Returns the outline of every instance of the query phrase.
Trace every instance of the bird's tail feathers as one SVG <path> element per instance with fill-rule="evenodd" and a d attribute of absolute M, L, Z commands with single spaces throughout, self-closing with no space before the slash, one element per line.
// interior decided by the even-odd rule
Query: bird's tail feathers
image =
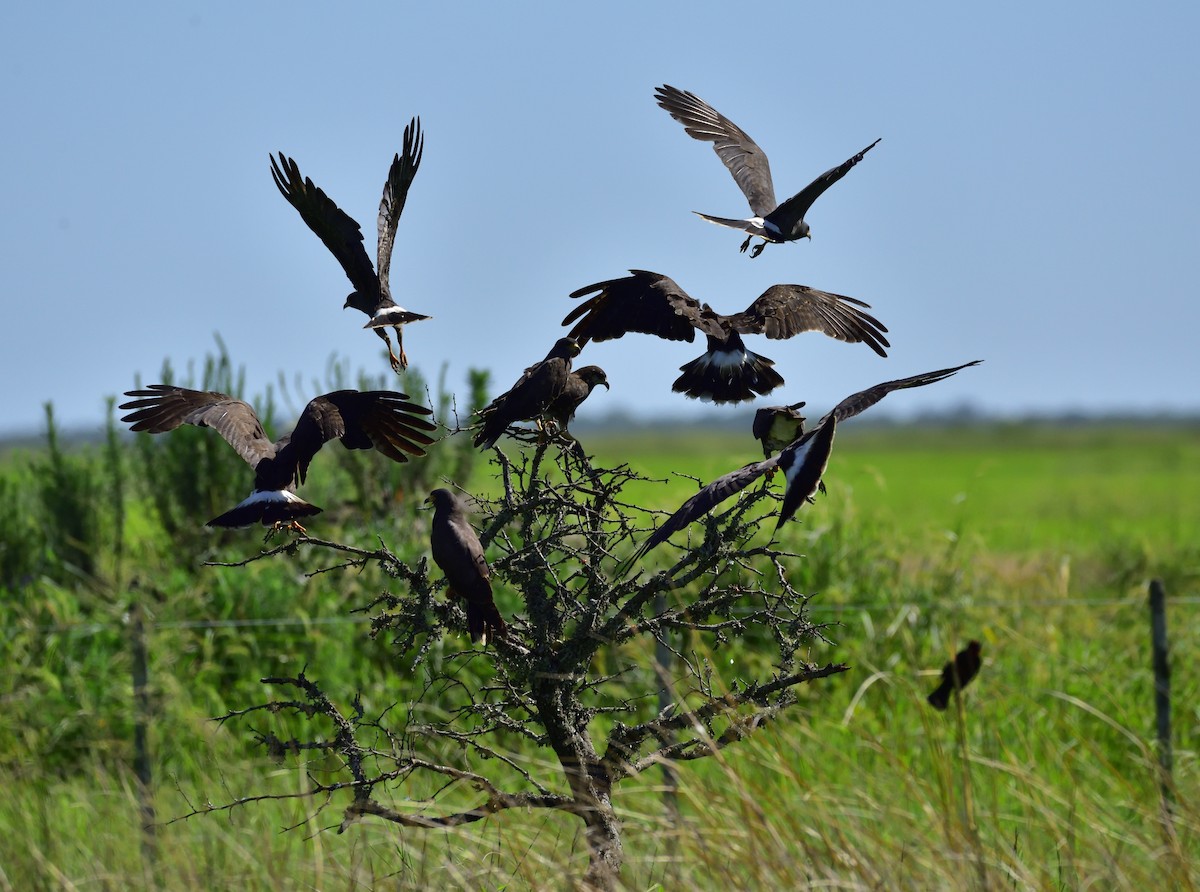
<path fill-rule="evenodd" d="M 380 328 L 430 319 L 430 316 L 410 311 L 398 306 L 381 310 L 371 317 L 363 327 L 370 329 Z"/>
<path fill-rule="evenodd" d="M 466 609 L 469 633 L 472 641 L 486 644 L 490 641 L 495 641 L 497 637 L 502 637 L 507 634 L 507 626 L 494 603 L 489 600 L 486 604 L 472 601 L 467 602 Z"/>
<path fill-rule="evenodd" d="M 710 223 L 743 231 L 756 236 L 766 237 L 763 220 L 760 216 L 747 219 L 739 219 L 727 218 L 696 212 L 692 212 Z"/>
<path fill-rule="evenodd" d="M 768 394 L 783 383 L 783 378 L 773 369 L 774 361 L 747 350 L 708 352 L 680 367 L 682 373 L 673 384 L 673 391 L 695 398 L 716 403 L 734 403 L 754 399 L 756 395 Z"/>
<path fill-rule="evenodd" d="M 322 509 L 309 503 L 290 491 L 256 491 L 232 509 L 209 521 L 206 525 L 210 527 L 231 528 L 242 528 L 251 526 L 257 523 L 268 526 L 278 523 L 284 524 L 321 513 Z"/>

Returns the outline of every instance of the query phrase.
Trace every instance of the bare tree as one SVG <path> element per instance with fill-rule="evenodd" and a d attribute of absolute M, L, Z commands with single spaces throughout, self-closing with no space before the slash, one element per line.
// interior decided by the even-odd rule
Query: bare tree
<path fill-rule="evenodd" d="M 625 487 L 642 478 L 625 466 L 595 470 L 576 452 L 543 440 L 511 457 L 494 450 L 499 498 L 479 501 L 480 540 L 492 555 L 493 583 L 510 631 L 484 648 L 468 647 L 466 615 L 458 604 L 438 596 L 445 583 L 424 557 L 405 562 L 385 545 L 370 551 L 304 536 L 242 562 L 309 549 L 335 551 L 341 569 L 375 564 L 397 583 L 368 606 L 372 636 L 388 636 L 404 662 L 424 669 L 411 702 L 368 716 L 353 694 L 341 703 L 308 674 L 262 679 L 278 691 L 269 701 L 227 713 L 219 721 L 269 716 L 276 729 L 256 732 L 262 745 L 276 757 L 308 758 L 311 787 L 303 793 L 248 797 L 194 812 L 228 809 L 261 798 L 315 797 L 322 807 L 344 802 L 339 832 L 365 817 L 417 828 L 455 827 L 512 808 L 563 810 L 583 821 L 590 858 L 580 884 L 587 888 L 614 889 L 622 863 L 622 829 L 612 804 L 614 786 L 657 765 L 701 759 L 743 739 L 795 702 L 797 685 L 846 670 L 844 665 L 806 665 L 796 653 L 821 632 L 807 618 L 808 597 L 791 587 L 786 562 L 798 557 L 771 544 L 753 544 L 762 521 L 774 525 L 775 494 L 767 487 L 749 489 L 698 524 L 664 570 L 618 576 L 617 567 L 648 533 L 654 514 L 624 499 Z M 724 687 L 690 645 L 702 639 L 715 648 L 740 639 L 767 657 L 744 671 L 752 675 Z M 669 670 L 656 661 L 654 641 L 675 655 Z M 469 807 L 445 806 L 451 791 L 472 796 Z M 409 794 L 433 780 L 442 795 Z M 446 654 L 444 641 L 462 639 L 464 650 Z"/>

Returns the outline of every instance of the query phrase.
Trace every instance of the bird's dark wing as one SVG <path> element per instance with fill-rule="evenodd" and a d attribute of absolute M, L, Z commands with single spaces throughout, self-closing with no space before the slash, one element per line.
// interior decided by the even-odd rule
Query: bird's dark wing
<path fill-rule="evenodd" d="M 776 526 L 777 531 L 815 493 L 822 480 L 831 453 L 837 421 L 836 416 L 826 416 L 818 426 L 787 447 L 780 455 L 778 465 L 785 473 L 786 483 L 784 496 Z"/>
<path fill-rule="evenodd" d="M 983 361 L 977 360 L 956 367 L 948 368 L 882 383 L 854 394 L 842 400 L 825 417 L 832 415 L 840 422 L 855 416 L 878 402 L 891 392 L 896 390 L 923 386 L 943 380 L 953 375 L 959 370 L 979 364 Z"/>
<path fill-rule="evenodd" d="M 481 429 L 473 443 L 480 448 L 491 448 L 510 424 L 518 421 L 535 419 L 543 413 L 562 392 L 570 378 L 572 358 L 579 354 L 579 342 L 568 336 L 558 340 L 544 359 L 527 368 L 513 387 L 497 397 L 486 407 L 479 412 L 483 422 Z"/>
<path fill-rule="evenodd" d="M 865 343 L 881 356 L 886 356 L 885 348 L 890 346 L 885 334 L 888 330 L 877 319 L 859 308 L 870 308 L 868 304 L 854 298 L 822 291 L 801 285 L 779 284 L 770 287 L 745 310 L 726 318 L 726 324 L 741 333 L 761 333 L 772 339 L 786 339 L 805 331 L 818 331 L 838 340 L 853 343 Z"/>
<path fill-rule="evenodd" d="M 136 432 L 161 433 L 173 430 L 184 423 L 215 429 L 252 468 L 264 458 L 275 455 L 276 447 L 268 438 L 257 415 L 248 403 L 222 393 L 193 390 L 164 384 L 153 384 L 144 389 L 128 391 L 125 395 L 136 398 L 118 406 L 123 410 L 135 410 L 120 418 Z"/>
<path fill-rule="evenodd" d="M 421 131 L 419 118 L 414 117 L 404 131 L 402 153 L 394 156 L 379 208 L 377 266 L 379 279 L 386 284 L 389 278 L 391 259 L 398 222 L 404 207 L 409 189 L 421 162 L 423 151 L 423 135 Z"/>
<path fill-rule="evenodd" d="M 767 156 L 748 134 L 694 94 L 664 84 L 656 90 L 656 99 L 659 105 L 684 126 L 687 133 L 695 139 L 712 142 L 714 150 L 728 169 L 747 199 L 754 214 L 764 217 L 776 208 L 775 194 Z"/>
<path fill-rule="evenodd" d="M 641 545 L 627 563 L 634 563 L 652 549 L 712 510 L 715 506 L 744 489 L 778 464 L 779 456 L 759 462 L 748 464 L 711 482 L 686 501 Z"/>
<path fill-rule="evenodd" d="M 824 172 L 798 193 L 780 204 L 769 216 L 785 231 L 790 230 L 794 224 L 802 220 L 812 205 L 824 192 L 848 173 L 880 140 L 877 140 L 839 165 Z"/>
<path fill-rule="evenodd" d="M 590 296 L 563 319 L 563 326 L 575 323 L 570 333 L 582 346 L 587 340 L 603 341 L 618 338 L 629 332 L 651 334 L 669 340 L 693 342 L 696 328 L 706 331 L 712 325 L 707 322 L 700 302 L 690 296 L 666 275 L 643 270 L 631 270 L 631 276 L 596 283 L 572 292 L 571 298 Z"/>
<path fill-rule="evenodd" d="M 361 226 L 341 209 L 310 179 L 301 176 L 295 161 L 280 153 L 278 160 L 271 155 L 272 174 L 278 189 L 339 262 L 354 287 L 357 299 L 352 305 L 369 315 L 373 313 L 378 300 L 379 282 L 365 248 Z"/>
<path fill-rule="evenodd" d="M 351 449 L 375 449 L 394 461 L 406 462 L 410 456 L 425 455 L 424 447 L 435 441 L 427 432 L 435 430 L 437 426 L 423 417 L 432 414 L 430 409 L 408 401 L 407 394 L 390 391 L 366 391 L 340 390 L 317 397 L 308 403 L 290 436 L 288 447 L 280 450 L 280 460 L 286 458 L 294 472 L 294 479 L 303 482 L 310 462 L 324 444 L 333 439 L 340 439 L 345 447 Z"/>

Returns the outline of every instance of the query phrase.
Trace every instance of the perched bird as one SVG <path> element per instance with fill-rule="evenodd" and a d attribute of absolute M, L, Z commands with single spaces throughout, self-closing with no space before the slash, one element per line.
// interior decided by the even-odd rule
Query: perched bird
<path fill-rule="evenodd" d="M 694 94 L 668 85 L 657 87 L 655 97 L 659 105 L 684 126 L 687 133 L 696 139 L 713 143 L 714 150 L 728 169 L 748 201 L 754 216 L 748 219 L 732 219 L 695 212 L 709 222 L 750 233 L 740 248 L 744 253 L 755 236 L 764 239 L 750 254 L 756 258 L 768 243 L 782 243 L 811 237 L 811 230 L 804 218 L 812 204 L 831 186 L 847 174 L 880 140 L 874 142 L 839 165 L 823 173 L 802 190 L 781 204 L 777 204 L 767 156 L 749 135 Z"/>
<path fill-rule="evenodd" d="M 601 367 L 590 365 L 571 372 L 562 390 L 543 413 L 546 418 L 555 422 L 559 431 L 566 431 L 577 409 L 588 397 L 595 387 L 601 385 L 610 390 L 606 374 Z"/>
<path fill-rule="evenodd" d="M 125 392 L 132 399 L 118 408 L 132 411 L 121 418 L 136 432 L 163 433 L 185 424 L 214 428 L 256 472 L 252 494 L 232 509 L 207 523 L 213 527 L 245 527 L 257 522 L 266 525 L 286 525 L 304 531 L 298 520 L 322 511 L 295 494 L 297 484 L 304 483 L 311 460 L 326 442 L 338 438 L 347 449 L 375 449 L 398 463 L 426 453 L 423 447 L 434 442 L 427 432 L 437 427 L 425 418 L 432 410 L 408 401 L 407 395 L 399 392 L 338 390 L 315 398 L 308 403 L 291 433 L 272 443 L 250 404 L 220 392 L 200 391 L 158 383 L 144 389 Z"/>
<path fill-rule="evenodd" d="M 595 283 L 572 292 L 571 298 L 588 298 L 564 318 L 562 325 L 575 324 L 570 333 L 583 347 L 589 340 L 602 341 L 619 338 L 630 332 L 650 334 L 669 340 L 693 342 L 697 330 L 707 337 L 707 352 L 681 367 L 681 374 L 672 389 L 691 397 L 720 403 L 744 401 L 768 393 L 783 383 L 783 378 L 773 369 L 774 361 L 745 349 L 741 334 L 763 334 L 769 339 L 786 339 L 803 332 L 816 331 L 847 343 L 865 343 L 881 356 L 886 356 L 886 327 L 862 309 L 870 306 L 859 300 L 798 285 L 774 284 L 741 312 L 725 316 L 684 292 L 676 282 L 662 274 L 636 269 L 627 277 Z"/>
<path fill-rule="evenodd" d="M 760 462 L 750 463 L 713 481 L 690 498 L 649 537 L 624 564 L 631 565 L 655 547 L 764 475 L 776 469 L 783 471 L 786 480 L 784 497 L 776 526 L 776 532 L 819 487 L 831 451 L 836 425 L 864 411 L 895 390 L 922 386 L 940 381 L 969 366 L 977 365 L 981 361 L 974 361 L 960 366 L 881 383 L 844 399 L 819 421 L 813 429 L 805 432 L 777 455 Z"/>
<path fill-rule="evenodd" d="M 491 448 L 509 425 L 519 421 L 539 419 L 563 393 L 570 380 L 572 360 L 580 351 L 580 346 L 573 337 L 563 337 L 556 342 L 544 359 L 527 368 L 520 379 L 506 392 L 497 397 L 480 412 L 482 426 L 474 441 L 476 447 Z"/>
<path fill-rule="evenodd" d="M 295 161 L 280 152 L 278 161 L 272 154 L 270 160 L 274 181 L 282 194 L 342 266 L 354 289 L 346 299 L 343 308 L 354 307 L 370 316 L 365 328 L 372 328 L 387 345 L 392 368 L 398 372 L 407 367 L 408 362 L 403 345 L 403 324 L 431 317 L 402 308 L 393 301 L 389 281 L 390 266 L 398 222 L 404 207 L 409 189 L 421 161 L 424 143 L 418 118 L 414 118 L 404 130 L 402 154 L 395 155 L 384 187 L 378 215 L 377 271 L 372 265 L 363 243 L 364 239 L 360 225 L 342 210 L 310 179 L 302 177 Z M 395 330 L 398 356 L 393 352 L 387 331 L 389 327 Z"/>
<path fill-rule="evenodd" d="M 800 437 L 804 432 L 804 423 L 806 418 L 798 411 L 807 404 L 803 401 L 791 405 L 764 407 L 756 411 L 752 425 L 752 435 L 762 443 L 764 458 L 769 458 Z"/>
<path fill-rule="evenodd" d="M 468 521 L 464 502 L 448 489 L 440 488 L 432 491 L 426 502 L 435 508 L 430 538 L 433 559 L 445 575 L 448 586 L 448 598 L 465 602 L 469 633 L 473 641 L 486 643 L 497 635 L 503 636 L 508 630 L 494 602 L 490 581 L 491 572 L 478 536 Z"/>
<path fill-rule="evenodd" d="M 982 665 L 980 641 L 970 640 L 966 648 L 957 653 L 954 659 L 946 663 L 942 671 L 942 681 L 936 689 L 928 695 L 927 701 L 936 709 L 942 711 L 947 709 L 951 693 L 955 690 L 964 688 L 978 673 Z"/>

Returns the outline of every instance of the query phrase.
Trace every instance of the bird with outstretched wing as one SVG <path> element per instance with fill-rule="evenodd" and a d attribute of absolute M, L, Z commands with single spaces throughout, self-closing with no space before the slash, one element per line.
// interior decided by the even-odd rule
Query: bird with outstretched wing
<path fill-rule="evenodd" d="M 628 333 L 646 333 L 668 340 L 693 342 L 698 330 L 707 337 L 706 353 L 680 367 L 682 373 L 673 385 L 673 390 L 691 397 L 721 403 L 737 403 L 768 393 L 784 382 L 772 360 L 746 349 L 742 334 L 761 334 L 776 341 L 812 330 L 847 343 L 864 343 L 881 356 L 886 356 L 886 327 L 866 311 L 870 305 L 856 299 L 799 285 L 779 284 L 771 286 L 741 312 L 724 316 L 685 292 L 672 278 L 659 273 L 635 269 L 626 277 L 599 282 L 576 290 L 571 298 L 587 298 L 563 319 L 563 326 L 574 324 L 570 333 L 582 346 L 590 340 L 599 342 L 619 338 Z"/>
<path fill-rule="evenodd" d="M 390 268 L 398 222 L 423 154 L 423 139 L 419 119 L 413 118 L 404 132 L 402 153 L 395 154 L 384 188 L 378 215 L 377 263 L 374 268 L 364 246 L 364 237 L 360 224 L 339 208 L 310 178 L 302 177 L 295 161 L 281 153 L 270 158 L 273 179 L 281 193 L 342 266 L 354 289 L 346 299 L 343 308 L 354 307 L 370 317 L 364 327 L 372 329 L 387 344 L 390 364 L 398 372 L 407 367 L 408 362 L 403 345 L 403 324 L 431 317 L 404 308 L 393 301 L 390 285 Z M 393 352 L 387 328 L 395 330 L 398 354 Z"/>
<path fill-rule="evenodd" d="M 695 139 L 712 143 L 714 150 L 730 172 L 749 203 L 754 216 L 746 219 L 725 218 L 696 212 L 698 216 L 712 223 L 748 232 L 740 251 L 745 252 L 755 236 L 764 240 L 750 254 L 756 258 L 768 243 L 783 243 L 811 237 L 811 230 L 804 217 L 813 204 L 824 192 L 848 173 L 880 140 L 875 141 L 842 163 L 824 172 L 791 198 L 777 204 L 767 156 L 748 134 L 697 96 L 669 85 L 657 87 L 655 97 L 659 105 L 684 126 L 687 133 Z"/>
<path fill-rule="evenodd" d="M 322 511 L 295 494 L 296 486 L 305 482 L 311 460 L 325 443 L 338 438 L 347 449 L 374 449 L 396 462 L 407 462 L 410 456 L 422 456 L 434 439 L 428 434 L 437 427 L 424 417 L 433 413 L 427 408 L 408 401 L 407 394 L 391 391 L 367 391 L 339 390 L 319 396 L 308 402 L 292 431 L 274 442 L 267 436 L 255 411 L 248 403 L 223 393 L 197 390 L 156 383 L 124 394 L 133 398 L 118 408 L 131 411 L 121 419 L 135 432 L 164 433 L 186 424 L 215 429 L 256 472 L 252 494 L 229 511 L 207 522 L 207 526 L 234 528 L 260 523 L 267 526 L 285 525 L 304 531 L 298 520 Z"/>

